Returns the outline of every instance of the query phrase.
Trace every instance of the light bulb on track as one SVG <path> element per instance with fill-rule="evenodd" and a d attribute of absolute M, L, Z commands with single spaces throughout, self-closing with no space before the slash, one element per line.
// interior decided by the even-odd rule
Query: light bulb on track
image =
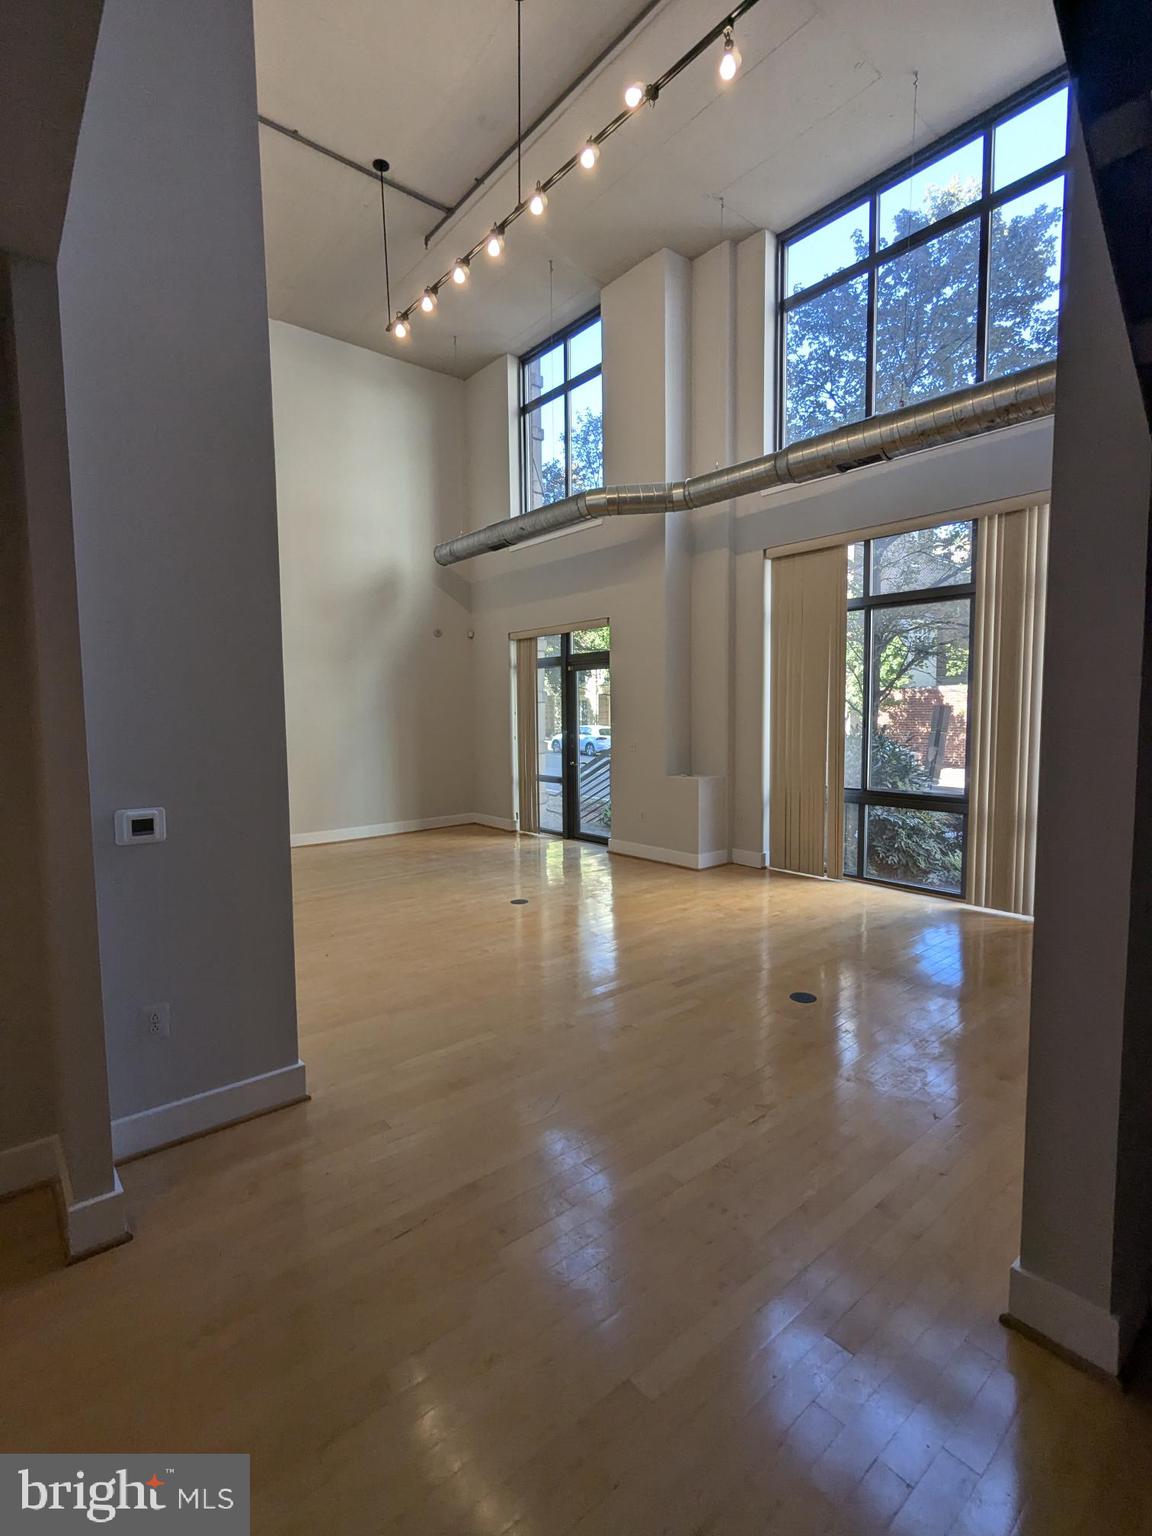
<path fill-rule="evenodd" d="M 722 82 L 729 82 L 736 76 L 742 60 L 740 49 L 736 46 L 732 29 L 730 27 L 725 30 L 724 37 L 724 47 L 718 70 L 719 76 Z"/>
<path fill-rule="evenodd" d="M 722 51 L 717 63 L 719 85 L 726 86 L 736 79 L 742 68 L 742 57 L 735 38 L 735 26 L 758 0 L 742 0 L 725 16 L 718 18 L 697 42 L 650 81 L 632 80 L 623 88 L 624 109 L 580 144 L 575 152 L 550 174 L 534 182 L 525 199 L 519 152 L 523 143 L 520 119 L 520 44 L 519 22 L 523 0 L 517 0 L 517 136 L 516 203 L 481 239 L 392 318 L 384 333 L 402 342 L 412 335 L 412 317 L 436 313 L 440 291 L 450 284 L 463 289 L 471 282 L 471 266 L 483 251 L 498 268 L 505 251 L 507 225 L 526 214 L 541 220 L 547 212 L 551 192 L 573 170 L 594 173 L 600 160 L 602 144 L 644 105 L 655 106 L 667 88 L 696 60 L 722 42 Z M 389 162 L 375 159 L 372 170 L 379 175 L 384 264 L 384 314 L 389 315 L 392 307 L 388 263 L 388 237 L 385 196 L 386 180 Z"/>

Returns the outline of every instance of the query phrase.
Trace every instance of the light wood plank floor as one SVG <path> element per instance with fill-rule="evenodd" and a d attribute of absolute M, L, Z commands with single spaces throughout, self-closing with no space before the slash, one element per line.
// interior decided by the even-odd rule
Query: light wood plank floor
<path fill-rule="evenodd" d="M 1148 1401 L 1085 1377 L 997 1326 L 1017 1237 L 1029 927 L 908 894 L 726 868 L 700 875 L 608 856 L 598 849 L 465 829 L 304 850 L 295 855 L 302 1043 L 314 1101 L 126 1166 L 137 1241 L 71 1270 L 58 1267 L 45 1198 L 31 1195 L 1 1207 L 4 1449 L 252 1451 L 257 1533 L 419 1536 L 816 1536 L 1125 1533 L 1152 1530 L 1152 1416 Z"/>

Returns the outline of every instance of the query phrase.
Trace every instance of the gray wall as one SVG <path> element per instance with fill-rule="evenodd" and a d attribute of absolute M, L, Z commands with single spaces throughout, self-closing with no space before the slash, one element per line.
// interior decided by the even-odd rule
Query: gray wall
<path fill-rule="evenodd" d="M 0 250 L 53 263 L 56 259 L 66 210 L 75 149 L 104 0 L 6 0 L 0 7 L 0 204 Z"/>
<path fill-rule="evenodd" d="M 104 997 L 113 1115 L 123 1116 L 286 1065 L 297 1056 L 274 473 L 251 11 L 237 0 L 107 0 L 83 124 L 59 265 Z M 152 803 L 166 806 L 170 830 L 166 844 L 125 849 L 113 846 L 113 810 Z M 171 1040 L 144 1040 L 137 1010 L 158 1000 L 172 1003 Z"/>
<path fill-rule="evenodd" d="M 1113 1287 L 1117 1183 L 1130 1175 L 1118 1166 L 1122 1046 L 1128 949 L 1150 475 L 1149 434 L 1087 166 L 1077 144 L 1071 186 L 1054 455 L 1045 659 L 1026 1163 L 1020 1266 L 1061 1292 L 1119 1320 L 1121 1348 L 1141 1308 L 1129 1273 L 1122 1295 Z M 1138 1173 L 1147 1199 L 1147 1168 Z"/>
<path fill-rule="evenodd" d="M 21 582 L 24 628 L 19 638 L 32 654 L 12 657 L 17 680 L 35 684 L 35 710 L 26 710 L 13 732 L 21 788 L 34 794 L 33 804 L 24 806 L 18 869 L 31 881 L 20 921 L 32 947 L 5 981 L 5 994 L 16 984 L 17 1013 L 3 1019 L 5 1065 L 17 1065 L 16 1093 L 25 1092 L 23 1136 L 0 1135 L 0 1144 L 56 1131 L 70 1180 L 65 1196 L 80 1201 L 107 1194 L 113 1186 L 94 871 L 91 839 L 80 638 L 70 498 L 64 382 L 56 274 L 49 263 L 12 258 L 7 262 L 9 315 L 7 382 L 18 403 L 19 475 L 6 518 L 24 521 L 13 555 L 27 558 Z M 44 1055 L 44 1034 L 49 1036 L 51 1069 Z M 45 1114 L 45 1096 L 51 1094 L 51 1111 Z"/>
<path fill-rule="evenodd" d="M 7 262 L 0 256 L 0 504 L 5 509 L 0 524 L 0 860 L 0 1150 L 42 1138 L 55 1131 L 49 1009 L 39 847 L 40 837 L 31 582 L 24 504 L 14 331 Z"/>
<path fill-rule="evenodd" d="M 0 1192 L 56 1173 L 55 1156 L 48 1138 L 58 1133 L 76 1198 L 107 1194 L 112 1181 L 92 862 L 87 817 L 87 782 L 67 467 L 55 262 L 65 212 L 75 148 L 101 12 L 101 0 L 12 0 L 0 8 L 0 364 L 0 784 Z M 10 1159 L 2 1154 L 32 1142 L 40 1146 Z M 60 801 L 51 820 L 43 806 Z"/>

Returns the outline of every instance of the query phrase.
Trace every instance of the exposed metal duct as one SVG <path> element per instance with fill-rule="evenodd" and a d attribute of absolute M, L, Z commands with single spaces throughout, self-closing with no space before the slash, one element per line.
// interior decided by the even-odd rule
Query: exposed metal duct
<path fill-rule="evenodd" d="M 672 512 L 706 506 L 783 485 L 796 484 L 909 454 L 1050 414 L 1055 407 L 1056 363 L 1050 363 L 822 434 L 760 458 L 677 482 L 591 489 L 548 506 L 468 533 L 436 546 L 435 560 L 445 566 L 530 540 L 553 531 L 603 517 Z"/>

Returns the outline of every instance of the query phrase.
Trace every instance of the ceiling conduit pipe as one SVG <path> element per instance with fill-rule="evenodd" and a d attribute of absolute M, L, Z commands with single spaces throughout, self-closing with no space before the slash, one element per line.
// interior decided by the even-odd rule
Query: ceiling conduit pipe
<path fill-rule="evenodd" d="M 710 505 L 784 485 L 792 485 L 859 468 L 1049 415 L 1055 408 L 1056 363 L 1046 363 L 999 380 L 984 382 L 955 393 L 833 430 L 756 459 L 680 481 L 592 489 L 519 516 L 507 519 L 437 545 L 433 554 L 440 565 L 447 566 L 593 519 L 651 513 L 663 514 Z"/>

